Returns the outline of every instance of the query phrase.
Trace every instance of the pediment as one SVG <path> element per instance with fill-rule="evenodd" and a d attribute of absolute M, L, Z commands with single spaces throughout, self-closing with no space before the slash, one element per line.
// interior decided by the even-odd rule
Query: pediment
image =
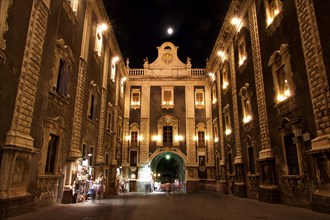
<path fill-rule="evenodd" d="M 181 62 L 177 55 L 178 47 L 173 44 L 174 43 L 169 42 L 165 42 L 159 47 L 157 47 L 158 51 L 158 55 L 157 59 L 153 62 L 149 64 L 145 63 L 144 67 L 146 68 L 153 69 L 167 69 L 167 68 L 171 69 L 175 69 L 186 68 L 187 67 L 185 63 Z"/>

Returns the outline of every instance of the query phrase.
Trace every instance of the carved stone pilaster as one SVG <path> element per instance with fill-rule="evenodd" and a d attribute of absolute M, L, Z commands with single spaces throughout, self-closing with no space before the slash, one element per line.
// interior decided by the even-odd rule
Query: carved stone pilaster
<path fill-rule="evenodd" d="M 129 118 L 124 118 L 123 131 L 124 137 L 124 141 L 122 151 L 122 167 L 129 166 L 129 144 L 125 137 L 129 135 Z"/>
<path fill-rule="evenodd" d="M 271 149 L 270 142 L 268 122 L 266 105 L 264 85 L 262 66 L 260 46 L 259 37 L 258 25 L 257 20 L 257 15 L 255 2 L 253 2 L 250 7 L 248 12 L 249 18 L 249 22 L 251 37 L 251 44 L 253 59 L 254 73 L 256 85 L 256 94 L 258 110 L 260 129 L 260 133 L 261 139 L 262 149 L 259 153 L 259 159 L 264 159 L 273 158 L 273 150 Z"/>
<path fill-rule="evenodd" d="M 104 158 L 105 147 L 104 144 L 105 127 L 106 115 L 106 109 L 107 103 L 106 105 L 107 90 L 104 88 L 102 88 L 101 97 L 101 103 L 100 116 L 99 125 L 98 142 L 96 160 L 96 164 L 101 164 L 105 163 Z"/>
<path fill-rule="evenodd" d="M 73 125 L 70 150 L 69 153 L 69 158 L 77 158 L 81 157 L 80 145 L 81 131 L 82 120 L 83 112 L 83 104 L 86 79 L 87 69 L 87 65 L 86 61 L 82 58 L 81 57 L 79 61 L 78 76 L 77 87 L 75 103 L 74 108 Z"/>
<path fill-rule="evenodd" d="M 193 118 L 187 118 L 187 122 L 188 138 L 186 138 L 190 141 L 187 141 L 187 164 L 197 164 L 197 156 L 195 142 L 191 140 L 194 140 L 195 128 L 195 119 Z"/>
<path fill-rule="evenodd" d="M 239 120 L 238 109 L 237 94 L 236 77 L 234 52 L 234 48 L 233 44 L 232 44 L 229 51 L 230 55 L 230 67 L 232 92 L 233 109 L 234 125 L 235 144 L 236 148 L 236 156 L 234 162 L 236 164 L 241 164 L 242 162 L 241 146 L 240 135 L 240 131 Z"/>
<path fill-rule="evenodd" d="M 140 133 L 145 139 L 144 141 L 140 142 L 139 159 L 139 163 L 140 165 L 148 163 L 149 157 L 149 134 L 149 118 L 141 118 L 140 125 Z"/>

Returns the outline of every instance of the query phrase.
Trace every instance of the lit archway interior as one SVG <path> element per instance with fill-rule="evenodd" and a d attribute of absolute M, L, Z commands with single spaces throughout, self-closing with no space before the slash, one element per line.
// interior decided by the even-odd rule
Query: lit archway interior
<path fill-rule="evenodd" d="M 165 152 L 156 156 L 151 162 L 150 166 L 153 173 L 153 179 L 155 182 L 159 182 L 162 184 L 170 183 L 176 185 L 177 189 L 177 190 L 185 192 L 185 167 L 184 162 L 182 158 L 176 154 L 171 152 Z"/>

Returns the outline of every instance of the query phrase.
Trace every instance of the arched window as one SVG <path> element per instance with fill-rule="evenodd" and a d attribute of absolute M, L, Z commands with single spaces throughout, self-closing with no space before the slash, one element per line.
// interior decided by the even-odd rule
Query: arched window
<path fill-rule="evenodd" d="M 275 102 L 276 104 L 284 101 L 288 98 L 294 95 L 294 87 L 292 77 L 291 66 L 290 61 L 289 46 L 286 44 L 282 44 L 280 48 L 280 50 L 274 52 L 270 59 L 268 63 L 268 65 L 271 69 L 273 78 L 275 95 Z"/>

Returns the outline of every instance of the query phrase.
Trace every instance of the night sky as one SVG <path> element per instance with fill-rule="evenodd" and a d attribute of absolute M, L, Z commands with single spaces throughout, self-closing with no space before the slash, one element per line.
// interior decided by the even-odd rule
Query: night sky
<path fill-rule="evenodd" d="M 163 42 L 170 41 L 179 47 L 178 54 L 180 60 L 185 63 L 188 56 L 191 57 L 192 68 L 205 68 L 206 60 L 210 55 L 226 14 L 228 8 L 230 4 L 230 0 L 103 0 L 106 8 L 109 14 L 110 21 L 113 28 L 124 59 L 130 58 L 130 68 L 143 68 L 143 58 L 148 57 L 150 63 L 154 61 L 157 57 L 157 51 L 156 47 L 161 45 Z M 167 29 L 170 25 L 175 30 L 171 36 L 167 34 Z"/>

